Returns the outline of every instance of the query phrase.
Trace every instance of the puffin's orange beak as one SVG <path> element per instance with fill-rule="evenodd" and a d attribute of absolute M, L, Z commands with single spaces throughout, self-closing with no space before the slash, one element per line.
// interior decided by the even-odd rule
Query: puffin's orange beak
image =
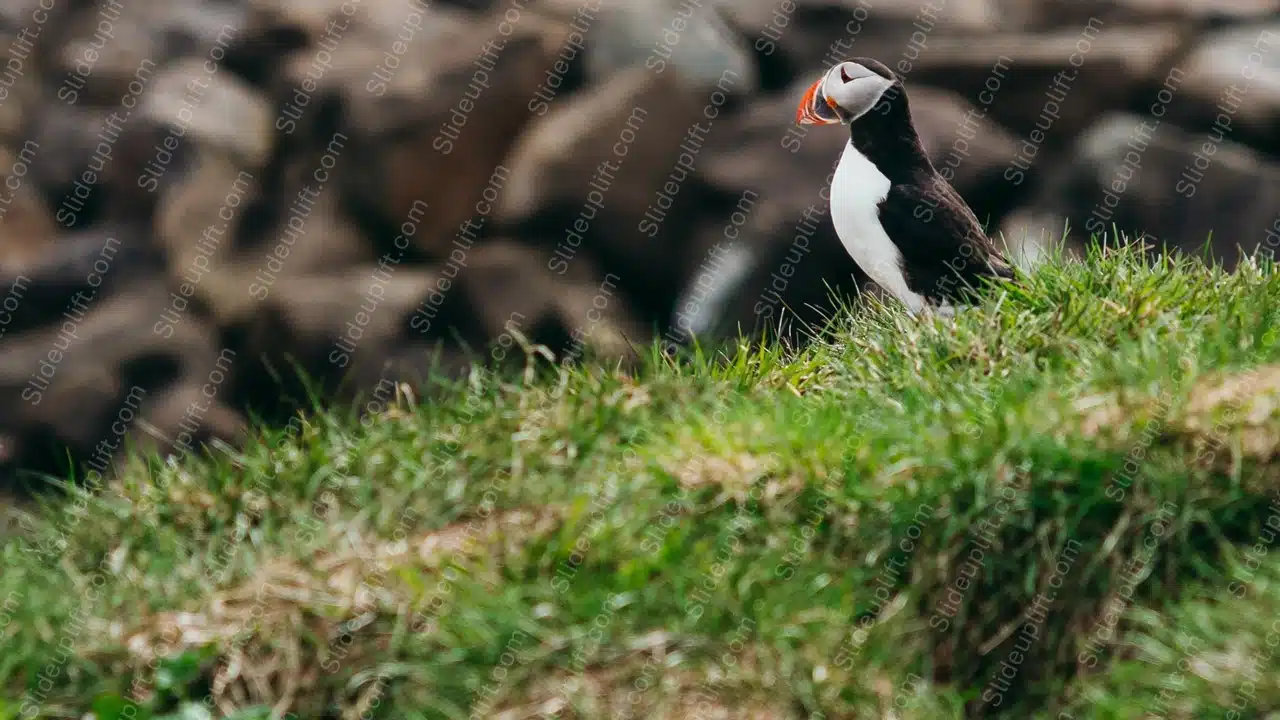
<path fill-rule="evenodd" d="M 841 121 L 835 110 L 835 105 L 819 90 L 824 79 L 820 78 L 809 87 L 804 94 L 797 110 L 796 119 L 797 124 L 836 124 Z"/>

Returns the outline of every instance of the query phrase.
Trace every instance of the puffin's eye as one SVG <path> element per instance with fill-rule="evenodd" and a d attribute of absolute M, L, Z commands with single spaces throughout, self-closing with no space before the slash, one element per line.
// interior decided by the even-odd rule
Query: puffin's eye
<path fill-rule="evenodd" d="M 851 82 L 853 78 L 850 78 L 847 74 L 845 67 L 842 65 L 840 68 L 840 74 L 842 81 L 846 83 Z"/>

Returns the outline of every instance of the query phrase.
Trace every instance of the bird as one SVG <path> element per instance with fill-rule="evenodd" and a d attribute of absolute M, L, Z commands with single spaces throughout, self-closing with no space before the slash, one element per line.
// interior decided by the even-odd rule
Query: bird
<path fill-rule="evenodd" d="M 912 314 L 935 310 L 941 315 L 953 315 L 967 288 L 977 287 L 980 277 L 1014 278 L 1012 266 L 986 234 L 972 209 L 932 164 L 913 124 L 903 80 L 884 65 L 872 58 L 856 57 L 834 65 L 806 89 L 797 109 L 796 122 L 802 125 L 846 124 L 851 136 L 837 164 L 829 190 L 831 220 L 836 232 L 849 255 L 879 286 L 905 305 Z"/>

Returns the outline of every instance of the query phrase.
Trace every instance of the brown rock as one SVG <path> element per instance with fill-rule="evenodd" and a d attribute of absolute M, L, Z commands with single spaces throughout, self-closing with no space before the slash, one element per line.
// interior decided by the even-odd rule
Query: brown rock
<path fill-rule="evenodd" d="M 591 91 L 561 101 L 544 117 L 534 122 L 518 141 L 506 162 L 512 173 L 500 203 L 499 218 L 512 223 L 535 215 L 546 207 L 555 205 L 582 206 L 602 163 L 608 162 L 621 167 L 600 180 L 608 185 L 606 205 L 623 206 L 630 215 L 619 225 L 633 225 L 637 209 L 652 200 L 652 188 L 670 172 L 678 147 L 690 129 L 701 118 L 698 98 L 674 75 L 656 75 L 641 68 L 631 68 Z"/>
<path fill-rule="evenodd" d="M 1082 137 L 1074 152 L 1075 162 L 1055 172 L 1029 207 L 1030 217 L 1046 222 L 1068 220 L 1073 231 L 1067 240 L 1080 248 L 1091 235 L 1105 233 L 1112 238 L 1112 224 L 1129 238 L 1143 237 L 1156 248 L 1165 247 L 1197 255 L 1212 234 L 1212 255 L 1231 269 L 1242 256 L 1280 244 L 1277 210 L 1280 206 L 1280 167 L 1229 141 L 1217 142 L 1207 165 L 1195 157 L 1207 142 L 1222 138 L 1180 131 L 1166 124 L 1153 135 L 1145 133 L 1142 124 L 1150 119 L 1131 115 L 1114 114 L 1105 117 Z M 1006 234 L 1020 237 L 1027 230 L 1010 226 Z M 1033 237 L 1042 229 L 1021 218 L 1024 228 L 1029 225 Z M 1061 225 L 1046 230 L 1061 235 Z"/>
<path fill-rule="evenodd" d="M 230 154 L 201 147 L 193 166 L 163 197 L 157 217 L 157 234 L 170 252 L 171 274 L 176 282 L 196 282 L 197 292 L 220 322 L 240 322 L 253 313 L 258 304 L 274 293 L 274 285 L 283 278 L 333 272 L 376 257 L 366 235 L 340 210 L 336 188 L 314 182 L 314 170 L 322 168 L 317 159 L 324 151 L 313 153 L 310 162 L 299 160 L 269 174 L 282 193 L 270 207 L 259 207 L 261 180 Z"/>
<path fill-rule="evenodd" d="M 81 103 L 114 109 L 120 106 L 122 97 L 130 92 L 129 83 L 135 83 L 135 89 L 145 88 L 166 59 L 163 36 L 145 17 L 152 14 L 147 2 L 133 3 L 105 0 L 100 3 L 85 5 L 69 17 L 48 72 L 54 95 L 61 103 L 69 106 Z"/>
<path fill-rule="evenodd" d="M 4 333 L 0 338 L 13 339 L 17 333 L 38 328 L 46 323 L 57 323 L 77 292 L 100 299 L 142 280 L 152 280 L 162 269 L 161 259 L 149 242 L 149 236 L 136 228 L 103 225 L 91 230 L 68 232 L 47 245 L 34 261 L 16 272 L 0 271 L 0 289 L 18 288 L 12 307 L 6 309 Z"/>
<path fill-rule="evenodd" d="M 749 43 L 733 30 L 721 13 L 720 4 L 682 3 L 677 0 L 634 0 L 630 2 L 603 2 L 599 12 L 587 14 L 579 11 L 583 5 L 580 0 L 554 0 L 547 4 L 568 21 L 578 18 L 586 48 L 585 67 L 589 78 L 595 82 L 605 82 L 627 69 L 643 67 L 655 73 L 678 75 L 682 84 L 704 97 L 716 89 L 725 73 L 736 79 L 736 92 L 744 96 L 755 92 L 759 85 Z"/>
<path fill-rule="evenodd" d="M 176 279 L 187 273 L 189 282 L 219 265 L 231 254 L 245 210 L 258 196 L 259 182 L 255 174 L 236 161 L 227 153 L 218 151 L 206 146 L 197 146 L 192 168 L 179 176 L 173 184 L 161 191 L 155 221 L 155 233 L 158 245 L 167 252 L 172 276 Z"/>
<path fill-rule="evenodd" d="M 188 377 L 151 399 L 141 416 L 142 421 L 135 436 L 139 452 L 186 454 L 198 450 L 203 446 L 216 440 L 235 447 L 247 438 L 247 421 L 242 415 L 229 407 L 220 399 L 222 387 L 208 378 Z M 222 365 L 229 367 L 235 355 L 225 355 L 229 360 L 219 365 L 213 380 L 226 376 Z"/>
<path fill-rule="evenodd" d="M 531 115 L 527 106 L 562 40 L 564 30 L 527 12 L 508 37 L 497 33 L 502 13 L 461 26 L 449 19 L 437 24 L 432 10 L 421 34 L 399 46 L 403 54 L 386 57 L 394 42 L 378 30 L 349 31 L 332 48 L 332 67 L 315 80 L 314 50 L 297 50 L 277 84 L 282 132 L 290 138 L 290 147 L 311 142 L 324 147 L 335 137 L 342 145 L 333 181 L 369 225 L 391 233 L 425 202 L 431 207 L 413 237 L 414 252 L 439 257 L 447 255 L 450 239 L 460 224 L 478 213 L 476 206 L 486 188 L 492 194 L 503 186 L 505 170 L 499 165 Z M 316 89 L 311 93 L 297 93 L 309 79 Z M 402 7 L 401 24 L 411 8 Z"/>
<path fill-rule="evenodd" d="M 685 219 L 695 211 L 697 183 L 692 171 L 698 164 L 697 147 L 707 140 L 706 126 L 697 97 L 673 74 L 656 75 L 642 68 L 632 68 L 590 92 L 561 101 L 523 135 L 510 156 L 511 178 L 502 196 L 499 218 L 512 224 L 538 219 L 548 231 L 547 242 L 559 253 L 556 268 L 565 269 L 577 261 L 578 252 L 598 260 L 606 271 L 624 274 L 626 285 L 648 288 L 647 294 L 660 293 L 675 281 L 671 259 L 682 251 Z M 659 203 L 654 191 L 672 185 L 674 205 L 651 210 L 649 206 Z"/>
<path fill-rule="evenodd" d="M 249 4 L 251 11 L 249 25 L 252 31 L 269 28 L 288 27 L 303 31 L 309 35 L 320 36 L 325 32 L 325 26 L 328 21 L 342 18 L 341 10 L 342 0 L 318 0 L 314 2 L 306 2 L 302 0 L 252 0 Z"/>
<path fill-rule="evenodd" d="M 1075 136 L 1108 108 L 1125 105 L 1139 91 L 1159 82 L 1175 50 L 1182 45 L 1182 34 L 1177 25 L 1121 26 L 1081 24 L 1048 33 L 1000 34 L 976 43 L 973 39 L 941 36 L 929 39 L 929 49 L 912 63 L 909 81 L 950 90 L 975 100 L 985 91 L 990 92 L 989 119 L 1007 128 L 1021 141 L 1030 142 L 1022 154 L 1030 156 L 1032 166 Z M 1073 68 L 1072 57 L 1081 65 Z"/>
<path fill-rule="evenodd" d="M 0 198 L 4 199 L 0 207 L 0 278 L 21 273 L 36 266 L 44 253 L 48 252 L 55 240 L 57 232 L 50 212 L 27 176 L 30 167 L 38 161 L 38 146 L 28 142 L 14 151 L 0 147 Z"/>
<path fill-rule="evenodd" d="M 621 290 L 621 277 L 611 273 L 601 276 L 587 261 L 577 265 L 562 276 L 548 269 L 550 255 L 544 251 L 507 241 L 495 241 L 475 248 L 468 256 L 466 269 L 459 274 L 457 292 L 474 318 L 474 327 L 480 334 L 478 345 L 491 342 L 506 333 L 513 322 L 530 342 L 545 346 L 559 358 L 580 357 L 585 353 L 608 358 L 631 356 L 631 344 L 645 345 L 649 341 L 647 332 L 635 319 Z"/>
<path fill-rule="evenodd" d="M 1065 25 L 1083 23 L 1091 17 L 1100 18 L 1110 24 L 1129 23 L 1133 24 L 1169 21 L 1200 23 L 1211 20 L 1229 20 L 1238 22 L 1243 20 L 1268 17 L 1280 11 L 1280 3 L 1275 0 L 1226 0 L 1222 2 L 1206 3 L 1195 0 L 1025 0 L 1013 4 L 1012 14 L 1022 20 L 1028 30 L 1047 30 L 1058 29 Z"/>
<path fill-rule="evenodd" d="M 242 255 L 244 260 L 250 261 L 265 272 L 255 282 L 270 289 L 270 278 L 286 276 L 307 276 L 312 274 L 341 272 L 350 266 L 376 260 L 375 248 L 368 238 L 340 208 L 340 200 L 336 188 L 324 187 L 317 195 L 307 195 L 303 189 L 284 197 L 290 204 L 259 238 L 256 246 Z M 256 291 L 250 289 L 250 295 L 259 295 Z M 318 188 L 313 182 L 309 187 Z"/>
<path fill-rule="evenodd" d="M 679 264 L 671 261 L 685 253 L 691 223 L 704 195 L 697 173 L 703 146 L 712 140 L 714 127 L 702 114 L 704 103 L 673 73 L 658 75 L 635 67 L 587 93 L 560 101 L 523 136 L 511 155 L 512 178 L 500 212 L 504 223 L 525 226 L 552 251 L 555 271 L 564 271 L 583 256 L 599 265 L 601 271 L 617 274 L 636 311 L 644 321 L 663 320 L 670 311 L 670 300 L 684 280 Z"/>
<path fill-rule="evenodd" d="M 38 76 L 34 71 L 19 77 L 6 75 L 0 85 L 0 145 L 21 146 L 26 137 L 21 137 L 24 128 L 34 115 L 40 101 L 40 89 L 38 83 Z M 0 28 L 0 46 L 9 50 L 5 55 L 6 67 L 11 57 L 25 64 L 24 72 L 30 71 L 33 58 L 28 58 L 24 61 L 18 58 L 22 51 L 20 45 L 15 45 L 17 34 L 22 29 L 20 25 L 10 32 Z"/>
<path fill-rule="evenodd" d="M 277 129 L 290 135 L 312 122 L 312 115 L 328 96 L 366 87 L 372 81 L 374 68 L 396 65 L 393 75 L 403 70 L 411 75 L 422 75 L 422 66 L 414 60 L 424 49 L 439 42 L 440 38 L 466 29 L 470 17 L 447 9 L 440 3 L 417 0 L 363 0 L 358 4 L 334 0 L 252 0 L 249 20 L 240 38 L 239 51 L 253 66 L 263 69 L 257 76 L 278 101 Z"/>
<path fill-rule="evenodd" d="M 41 0 L 13 0 L 0 5 L 0 29 L 16 35 L 20 30 L 33 24 L 31 13 L 36 10 L 45 9 L 41 7 Z M 53 8 L 49 10 L 42 28 L 55 35 L 67 18 L 70 10 L 74 7 L 69 4 L 54 4 Z"/>
<path fill-rule="evenodd" d="M 439 381 L 455 381 L 467 377 L 474 363 L 490 360 L 502 361 L 504 351 L 493 350 L 487 357 L 441 341 L 418 341 L 401 342 L 383 355 L 366 354 L 353 361 L 344 379 L 344 395 L 359 398 L 363 411 L 376 411 L 391 404 L 395 386 L 406 384 L 414 401 L 425 401 L 440 390 Z"/>
<path fill-rule="evenodd" d="M 273 128 L 274 115 L 268 101 L 252 87 L 229 72 L 208 73 L 205 59 L 193 58 L 181 60 L 166 66 L 156 76 L 140 107 L 141 117 L 163 127 L 173 128 L 179 142 L 198 141 L 231 153 L 250 170 L 261 168 L 271 154 L 275 139 Z"/>
<path fill-rule="evenodd" d="M 347 4 L 347 8 L 356 8 L 351 14 L 343 13 L 344 0 L 251 0 L 248 33 L 287 29 L 303 34 L 313 51 L 319 47 L 313 44 L 327 36 L 331 42 L 327 43 L 332 52 L 344 52 L 341 48 L 333 49 L 333 44 L 345 44 L 348 33 L 357 34 L 373 32 L 392 40 L 407 21 L 411 30 L 421 30 L 422 37 L 409 37 L 405 42 L 416 43 L 422 38 L 428 38 L 438 32 L 441 19 L 456 27 L 465 17 L 452 12 L 435 10 L 436 3 L 424 3 L 411 0 L 364 0 L 357 4 Z M 340 73 L 349 67 L 344 63 L 334 62 L 331 69 Z M 372 66 L 360 66 L 360 73 L 366 73 Z"/>
<path fill-rule="evenodd" d="M 15 462 L 21 466 L 59 473 L 64 447 L 82 462 L 96 455 L 105 461 L 116 457 L 126 446 L 125 439 L 140 431 L 135 420 L 146 411 L 151 398 L 163 393 L 178 377 L 208 377 L 217 353 L 210 333 L 188 318 L 168 339 L 155 332 L 152 323 L 166 300 L 166 289 L 153 283 L 122 295 L 101 299 L 84 297 L 61 321 L 5 340 L 5 362 L 0 367 L 0 394 L 9 409 L 0 420 L 0 434 L 16 438 Z"/>
<path fill-rule="evenodd" d="M 799 95 L 810 82 L 802 78 L 789 90 L 777 96 L 755 100 L 716 134 L 700 158 L 700 173 L 707 183 L 723 196 L 725 203 L 715 211 L 713 225 L 732 224 L 732 211 L 743 211 L 747 218 L 739 226 L 750 230 L 741 242 L 754 250 L 770 245 L 785 235 L 799 213 L 811 205 L 825 212 L 826 201 L 820 194 L 849 140 L 847 127 L 798 126 L 794 121 Z M 701 251 L 685 258 L 687 270 L 690 274 L 701 257 Z M 748 206 L 737 207 L 746 192 L 754 193 Z"/>
<path fill-rule="evenodd" d="M 927 10 L 923 3 L 889 4 L 867 0 L 796 0 L 790 11 L 780 3 L 763 0 L 748 0 L 724 5 L 724 9 L 754 49 L 766 88 L 781 89 L 800 79 L 814 80 L 836 63 L 858 56 L 875 57 L 891 67 L 901 60 L 908 62 L 931 50 L 908 49 L 913 34 L 923 34 L 929 48 L 940 37 L 960 36 L 971 42 L 990 34 L 993 29 L 1013 30 L 993 0 L 955 0 L 933 4 L 934 11 Z"/>
<path fill-rule="evenodd" d="M 196 0 L 103 0 L 95 3 L 80 2 L 61 4 L 59 9 L 65 8 L 63 21 L 55 32 L 41 34 L 49 37 L 48 67 L 52 86 L 61 101 L 70 104 L 99 104 L 110 107 L 118 107 L 130 81 L 144 78 L 144 73 L 134 74 L 149 59 L 153 72 L 170 64 L 177 58 L 190 56 L 227 64 L 247 19 L 247 2 L 208 3 Z"/>
<path fill-rule="evenodd" d="M 48 101 L 37 106 L 29 120 L 27 133 L 34 158 L 30 163 L 31 173 L 27 181 L 51 198 L 51 210 L 57 223 L 64 228 L 83 229 L 104 217 L 104 208 L 109 207 L 113 173 L 121 169 L 121 146 L 109 146 L 99 157 L 105 160 L 90 167 L 89 163 L 102 139 L 117 132 L 107 123 L 112 112 L 86 106 L 67 106 L 60 102 Z M 91 181 L 85 183 L 87 170 Z M 131 184 L 136 177 L 128 178 Z"/>
<path fill-rule="evenodd" d="M 753 42 L 758 36 L 768 41 L 793 31 L 804 32 L 817 29 L 819 17 L 824 17 L 826 26 L 838 26 L 849 20 L 857 22 L 870 19 L 889 20 L 915 22 L 924 10 L 923 4 L 880 4 L 862 3 L 857 0 L 793 0 L 791 10 L 766 0 L 745 0 L 724 9 Z M 935 3 L 937 9 L 923 18 L 933 17 L 936 29 L 946 32 L 982 32 L 1001 28 L 1006 18 L 1005 4 L 996 0 L 950 0 L 945 3 Z M 861 42 L 861 33 L 851 33 L 852 28 L 840 28 Z"/>
<path fill-rule="evenodd" d="M 248 321 L 244 355 L 290 373 L 289 363 L 296 362 L 316 379 L 332 383 L 342 378 L 351 366 L 389 355 L 399 347 L 424 339 L 409 326 L 410 317 L 436 283 L 438 276 L 435 272 L 388 265 L 363 264 L 321 275 L 296 275 L 283 277 L 271 290 L 271 295 Z"/>
<path fill-rule="evenodd" d="M 1280 21 L 1229 28 L 1202 37 L 1187 57 L 1178 62 L 1186 81 L 1178 88 L 1179 100 L 1189 101 L 1175 103 L 1168 119 L 1190 129 L 1209 131 L 1217 125 L 1235 141 L 1252 145 L 1276 155 L 1280 154 L 1280 71 Z"/>
<path fill-rule="evenodd" d="M 457 225 L 483 212 L 498 199 L 494 196 L 478 207 L 484 193 L 500 195 L 506 179 L 505 157 L 531 116 L 526 102 L 516 106 L 522 99 L 532 97 L 558 46 L 562 29 L 539 23 L 532 16 L 518 25 L 499 53 L 481 49 L 493 38 L 487 23 L 482 23 L 483 34 L 469 33 L 446 45 L 451 51 L 432 61 L 435 71 L 430 92 L 418 97 L 416 111 L 394 114 L 389 108 L 404 101 L 405 86 L 391 88 L 410 73 L 401 71 L 388 86 L 386 102 L 365 93 L 366 100 L 356 104 L 348 118 L 352 134 L 371 143 L 361 151 L 362 162 L 344 176 L 348 193 L 363 207 L 370 208 L 391 227 L 401 224 L 419 200 L 431 205 L 430 222 L 421 225 L 414 237 L 415 246 L 432 257 L 443 257 Z M 479 73 L 488 75 L 490 87 L 469 89 Z M 376 135 L 367 132 L 379 124 L 384 129 Z M 493 62 L 491 71 L 475 66 Z M 373 112 L 385 120 L 375 124 Z M 487 218 L 478 216 L 475 222 L 483 224 Z M 467 94 L 479 94 L 474 102 Z"/>
<path fill-rule="evenodd" d="M 166 65 L 174 59 L 189 56 L 212 59 L 225 69 L 231 64 L 249 17 L 249 2 L 208 3 L 201 0 L 137 0 L 127 5 L 126 15 L 164 38 L 164 54 L 156 59 L 159 64 Z"/>

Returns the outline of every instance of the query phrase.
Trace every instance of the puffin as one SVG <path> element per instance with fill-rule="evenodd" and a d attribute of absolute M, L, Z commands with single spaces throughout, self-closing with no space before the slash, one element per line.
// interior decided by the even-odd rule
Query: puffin
<path fill-rule="evenodd" d="M 831 219 L 836 232 L 849 255 L 879 286 L 905 305 L 913 315 L 930 310 L 951 316 L 969 288 L 977 287 L 981 277 L 1014 278 L 1013 268 L 984 231 L 974 212 L 932 164 L 914 127 L 903 82 L 886 66 L 872 58 L 853 58 L 835 65 L 806 89 L 797 110 L 796 123 L 803 125 L 848 124 L 851 136 L 836 167 L 829 191 Z"/>

